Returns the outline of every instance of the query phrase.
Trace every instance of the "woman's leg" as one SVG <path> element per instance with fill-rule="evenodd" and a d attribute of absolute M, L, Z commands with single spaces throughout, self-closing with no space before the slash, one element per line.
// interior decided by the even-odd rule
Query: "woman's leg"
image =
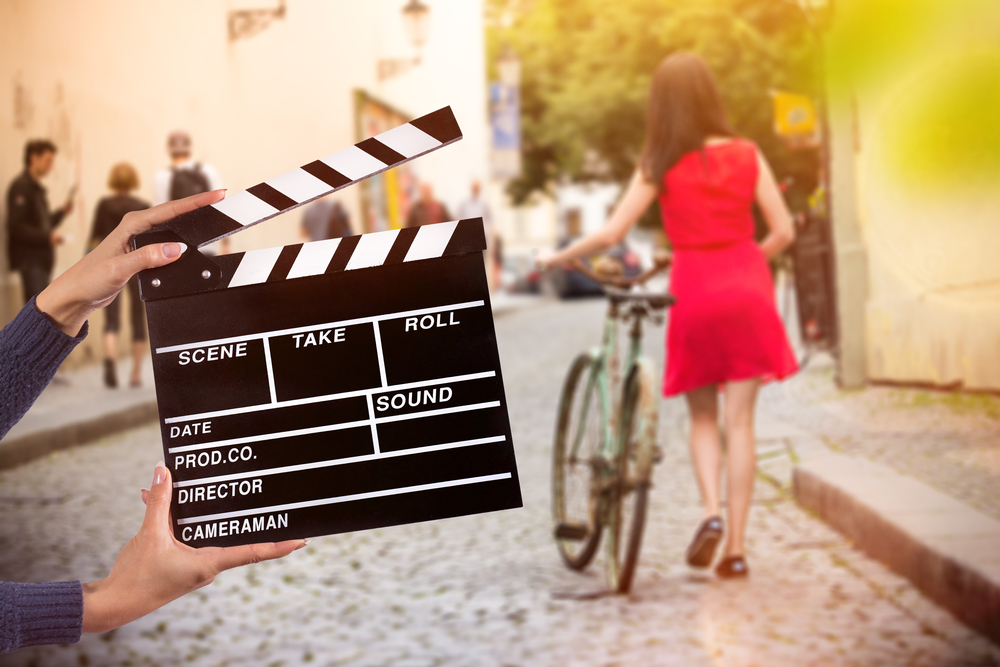
<path fill-rule="evenodd" d="M 108 331 L 104 333 L 103 340 L 104 358 L 108 360 L 115 360 L 117 353 L 117 332 Z"/>
<path fill-rule="evenodd" d="M 132 354 L 133 361 L 132 368 L 132 372 L 130 380 L 132 386 L 138 386 L 141 382 L 141 373 L 146 346 L 144 341 L 133 341 Z"/>
<path fill-rule="evenodd" d="M 727 383 L 725 388 L 724 409 L 724 423 L 726 431 L 727 455 L 727 501 L 729 529 L 727 535 L 726 556 L 743 555 L 745 531 L 756 473 L 756 457 L 754 427 L 755 404 L 759 385 L 759 379 Z"/>
<path fill-rule="evenodd" d="M 146 346 L 146 325 L 144 305 L 140 298 L 137 277 L 133 276 L 127 284 L 130 300 L 130 305 L 132 336 L 133 343 L 132 348 L 133 365 L 130 383 L 137 387 L 141 382 L 141 372 Z"/>
<path fill-rule="evenodd" d="M 720 509 L 719 495 L 721 463 L 721 444 L 718 423 L 718 391 L 715 384 L 702 387 L 686 393 L 691 422 L 690 437 L 690 449 L 705 511 L 705 517 L 718 516 Z"/>

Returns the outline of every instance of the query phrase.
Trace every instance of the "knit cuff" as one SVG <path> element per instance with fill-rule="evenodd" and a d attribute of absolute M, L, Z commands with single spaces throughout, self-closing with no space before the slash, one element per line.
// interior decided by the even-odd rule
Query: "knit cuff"
<path fill-rule="evenodd" d="M 82 633 L 83 611 L 83 597 L 81 581 L 15 584 L 14 599 L 14 611 L 16 615 L 14 626 L 19 633 L 15 640 L 15 646 L 24 647 L 36 645 L 68 644 L 78 642 Z"/>
<path fill-rule="evenodd" d="M 16 342 L 13 352 L 26 367 L 33 369 L 41 375 L 51 376 L 69 354 L 86 336 L 89 330 L 89 322 L 85 323 L 76 337 L 70 336 L 62 331 L 43 313 L 39 311 L 33 297 L 13 321 L 8 324 L 10 339 Z"/>

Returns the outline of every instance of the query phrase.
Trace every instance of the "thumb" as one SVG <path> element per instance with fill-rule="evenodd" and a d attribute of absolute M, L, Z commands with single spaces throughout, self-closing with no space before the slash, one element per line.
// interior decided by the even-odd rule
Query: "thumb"
<path fill-rule="evenodd" d="M 157 528 L 163 526 L 169 526 L 169 512 L 172 489 L 170 472 L 165 466 L 162 460 L 155 466 L 153 481 L 146 498 L 146 510 L 142 528 Z"/>
<path fill-rule="evenodd" d="M 187 244 L 180 242 L 168 242 L 170 243 L 153 244 L 145 246 L 116 258 L 120 265 L 120 269 L 130 277 L 142 270 L 164 266 L 177 260 L 188 248 Z"/>

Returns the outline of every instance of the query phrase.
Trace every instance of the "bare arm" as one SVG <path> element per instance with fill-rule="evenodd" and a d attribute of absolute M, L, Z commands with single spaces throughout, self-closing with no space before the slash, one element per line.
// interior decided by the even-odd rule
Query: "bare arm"
<path fill-rule="evenodd" d="M 769 259 L 773 258 L 792 243 L 795 237 L 794 227 L 791 216 L 770 167 L 758 150 L 757 156 L 759 169 L 755 195 L 756 201 L 762 212 L 769 231 L 766 237 L 760 242 L 760 247 L 764 255 Z"/>
<path fill-rule="evenodd" d="M 656 197 L 657 188 L 645 179 L 639 170 L 636 170 L 622 199 L 616 207 L 604 227 L 578 240 L 558 252 L 548 252 L 540 254 L 536 261 L 544 268 L 550 268 L 570 260 L 589 256 L 610 249 L 622 241 Z"/>

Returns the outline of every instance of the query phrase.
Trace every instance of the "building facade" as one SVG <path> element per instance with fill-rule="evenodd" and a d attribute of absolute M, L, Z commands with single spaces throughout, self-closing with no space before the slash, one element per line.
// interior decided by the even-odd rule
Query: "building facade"
<path fill-rule="evenodd" d="M 836 257 L 840 341 L 839 372 L 842 384 L 853 387 L 868 382 L 885 382 L 979 391 L 1000 391 L 1000 186 L 1000 173 L 970 170 L 968 178 L 959 175 L 977 159 L 977 138 L 997 137 L 996 119 L 983 124 L 974 101 L 994 94 L 996 79 L 964 91 L 954 82 L 978 71 L 1000 71 L 1000 53 L 993 38 L 977 26 L 975 16 L 956 13 L 920 39 L 920 48 L 861 79 L 849 92 L 841 88 L 830 93 L 831 164 L 831 204 Z M 936 105 L 942 103 L 939 128 L 922 119 L 934 117 Z M 955 112 L 962 94 L 972 100 L 965 112 Z"/>
<path fill-rule="evenodd" d="M 426 39 L 418 51 L 406 33 L 402 9 L 405 0 L 264 0 L 159 0 L 139 3 L 116 0 L 70 3 L 53 0 L 0 2 L 0 180 L 4 187 L 22 171 L 22 149 L 27 139 L 47 137 L 59 146 L 55 169 L 45 181 L 52 205 L 60 205 L 73 185 L 79 186 L 75 209 L 61 228 L 69 239 L 57 251 L 56 275 L 83 256 L 96 203 L 107 193 L 107 173 L 117 161 L 131 162 L 140 173 L 139 197 L 151 200 L 153 173 L 167 165 L 166 139 L 171 130 L 184 129 L 193 137 L 193 158 L 216 166 L 225 187 L 234 192 L 360 141 L 382 108 L 413 118 L 450 104 L 464 132 L 463 141 L 413 162 L 407 179 L 392 186 L 414 188 L 419 181 L 431 182 L 439 198 L 453 210 L 468 192 L 470 180 L 488 176 L 488 141 L 482 0 L 423 0 L 429 9 Z M 232 252 L 300 242 L 300 210 L 244 231 L 232 238 Z M 0 274 L 0 313 L 7 322 L 21 305 L 19 279 L 4 266 Z M 368 231 L 371 216 L 363 209 L 363 192 L 356 186 L 334 195 L 343 202 L 357 231 Z M 99 355 L 97 335 L 72 356 L 76 363 Z M 393 224 L 388 217 L 375 225 Z M 100 326 L 99 314 L 90 324 Z"/>

